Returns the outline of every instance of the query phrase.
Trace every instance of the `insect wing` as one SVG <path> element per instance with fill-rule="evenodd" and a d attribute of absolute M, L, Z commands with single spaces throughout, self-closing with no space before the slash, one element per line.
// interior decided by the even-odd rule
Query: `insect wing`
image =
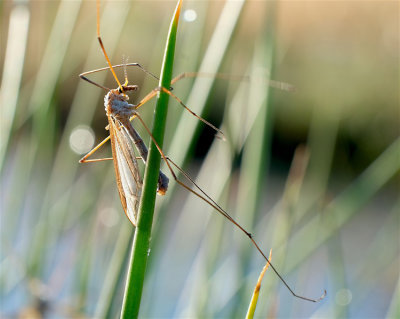
<path fill-rule="evenodd" d="M 127 216 L 133 225 L 136 226 L 137 222 L 137 215 L 143 182 L 140 174 L 139 169 L 131 139 L 123 126 L 116 124 L 114 119 L 110 116 L 109 120 L 110 126 L 110 132 L 113 156 L 117 182 L 118 189 L 122 205 Z"/>

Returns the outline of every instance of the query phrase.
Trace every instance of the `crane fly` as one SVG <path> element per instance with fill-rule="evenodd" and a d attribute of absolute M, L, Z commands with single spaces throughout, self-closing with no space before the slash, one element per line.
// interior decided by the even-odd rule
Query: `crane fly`
<path fill-rule="evenodd" d="M 110 135 L 100 143 L 80 160 L 81 163 L 108 160 L 113 160 L 118 190 L 122 205 L 126 215 L 133 225 L 136 226 L 137 220 L 137 215 L 143 182 L 138 166 L 137 160 L 141 159 L 146 165 L 148 150 L 145 144 L 131 122 L 134 118 L 139 120 L 153 141 L 175 182 L 207 203 L 226 218 L 247 236 L 257 250 L 294 297 L 308 301 L 317 302 L 323 299 L 326 295 L 326 290 L 318 299 L 313 299 L 296 294 L 273 265 L 254 239 L 252 234 L 245 229 L 235 220 L 202 189 L 197 185 L 193 179 L 168 157 L 164 153 L 152 135 L 149 129 L 139 114 L 136 110 L 154 97 L 161 91 L 167 93 L 191 114 L 216 131 L 223 140 L 224 138 L 222 131 L 192 111 L 175 95 L 171 92 L 171 88 L 157 87 L 150 92 L 136 105 L 128 103 L 129 98 L 126 92 L 137 91 L 138 85 L 128 85 L 127 67 L 137 67 L 144 72 L 157 79 L 157 77 L 137 63 L 126 63 L 112 66 L 100 36 L 100 12 L 98 0 L 97 5 L 97 37 L 108 66 L 80 74 L 81 78 L 90 83 L 101 88 L 107 92 L 104 101 Z M 106 70 L 110 70 L 118 86 L 116 89 L 110 89 L 89 79 L 86 75 Z M 89 159 L 109 138 L 111 142 L 112 158 L 94 159 Z M 160 170 L 158 181 L 157 194 L 164 195 L 167 191 L 169 178 Z M 202 75 L 198 73 L 184 73 L 172 79 L 171 85 L 186 77 Z M 114 70 L 124 67 L 125 81 L 122 85 Z M 273 81 L 271 86 L 285 89 L 289 87 L 284 83 Z M 180 172 L 191 186 L 178 179 L 173 167 Z M 136 157 L 135 149 L 139 153 Z"/>

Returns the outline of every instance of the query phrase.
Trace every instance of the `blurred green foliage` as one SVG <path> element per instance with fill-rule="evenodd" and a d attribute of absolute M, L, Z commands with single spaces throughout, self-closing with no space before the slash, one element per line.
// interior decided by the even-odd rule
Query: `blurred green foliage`
<path fill-rule="evenodd" d="M 174 92 L 190 107 L 223 130 L 228 142 L 213 139 L 213 133 L 174 102 L 170 103 L 164 151 L 199 180 L 199 184 L 253 234 L 265 251 L 273 250 L 274 264 L 298 293 L 316 298 L 326 288 L 329 296 L 319 304 L 310 304 L 294 299 L 270 271 L 266 273 L 255 316 L 286 317 L 397 317 L 399 312 L 399 153 L 399 15 L 397 2 L 334 2 L 186 1 L 179 27 L 175 61 L 175 74 L 187 71 L 220 72 L 250 76 L 250 81 L 216 80 L 209 77 L 183 80 L 174 86 Z M 106 65 L 97 43 L 95 2 L 43 1 L 21 2 L 4 1 L 0 4 L 1 132 L 0 154 L 1 176 L 1 316 L 36 315 L 71 317 L 116 316 L 121 306 L 126 261 L 132 230 L 119 202 L 111 162 L 79 166 L 78 161 L 92 140 L 99 142 L 107 135 L 102 90 L 78 79 L 79 73 Z M 264 263 L 245 238 L 204 203 L 172 184 L 168 194 L 159 200 L 141 315 L 149 317 L 244 317 L 258 275 Z M 131 62 L 138 62 L 152 72 L 159 75 L 166 33 L 175 1 L 102 2 L 101 32 L 104 44 L 114 64 L 121 63 L 124 55 Z M 131 100 L 137 102 L 158 83 L 133 68 L 128 79 L 142 88 Z M 266 77 L 294 84 L 295 93 L 267 88 Z M 93 75 L 92 79 L 109 87 L 116 87 L 110 74 L 104 72 Z M 139 111 L 150 124 L 154 104 L 148 103 Z M 97 155 L 107 157 L 111 153 L 106 145 Z"/>

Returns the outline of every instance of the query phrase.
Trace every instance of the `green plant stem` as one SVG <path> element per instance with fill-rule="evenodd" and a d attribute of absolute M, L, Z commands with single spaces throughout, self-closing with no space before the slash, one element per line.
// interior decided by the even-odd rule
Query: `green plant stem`
<path fill-rule="evenodd" d="M 121 314 L 121 318 L 129 319 L 138 317 L 146 267 L 150 248 L 150 242 L 155 203 L 156 190 L 161 158 L 155 144 L 151 141 L 150 143 L 149 154 L 144 177 L 143 191 L 138 214 L 138 222 L 134 238 L 124 297 Z M 172 76 L 173 63 L 177 28 L 182 0 L 179 0 L 176 7 L 171 23 L 168 35 L 160 77 L 160 87 L 169 88 Z M 161 148 L 163 144 L 164 132 L 165 128 L 169 95 L 161 91 L 158 97 L 154 115 L 152 135 Z"/>

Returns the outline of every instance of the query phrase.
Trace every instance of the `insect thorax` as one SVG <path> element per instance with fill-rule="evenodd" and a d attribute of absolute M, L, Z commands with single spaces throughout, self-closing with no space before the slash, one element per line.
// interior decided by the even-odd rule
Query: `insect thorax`
<path fill-rule="evenodd" d="M 107 114 L 111 114 L 116 118 L 129 118 L 134 112 L 134 105 L 128 103 L 129 98 L 125 93 L 120 93 L 118 89 L 115 89 L 110 91 L 105 95 L 104 100 L 105 110 Z"/>

